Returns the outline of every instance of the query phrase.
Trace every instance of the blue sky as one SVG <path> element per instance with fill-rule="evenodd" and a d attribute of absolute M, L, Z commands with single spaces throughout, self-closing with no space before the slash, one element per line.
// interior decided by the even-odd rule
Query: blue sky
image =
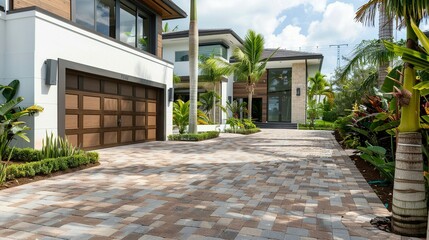
<path fill-rule="evenodd" d="M 365 39 L 374 39 L 378 37 L 378 27 L 367 27 L 354 21 L 355 12 L 362 5 L 368 1 L 364 0 L 340 0 L 336 1 L 330 0 L 197 0 L 198 8 L 198 24 L 200 29 L 223 28 L 230 28 L 243 38 L 249 28 L 264 35 L 266 43 L 266 47 L 275 48 L 279 47 L 285 49 L 322 53 L 324 57 L 322 72 L 330 77 L 337 65 L 337 48 L 328 45 L 345 44 L 349 45 L 341 47 L 341 56 L 349 56 L 356 45 Z M 185 30 L 189 28 L 189 19 L 181 19 L 168 21 L 171 28 L 178 25 L 179 30 Z M 189 0 L 173 0 L 177 5 L 189 13 Z M 403 32 L 393 32 L 397 38 L 403 38 Z"/>

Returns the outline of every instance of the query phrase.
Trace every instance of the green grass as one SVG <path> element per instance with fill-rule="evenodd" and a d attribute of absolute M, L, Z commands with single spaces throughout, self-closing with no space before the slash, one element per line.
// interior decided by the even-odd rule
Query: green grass
<path fill-rule="evenodd" d="M 334 130 L 335 128 L 335 123 L 333 122 L 329 122 L 321 120 L 316 120 L 315 123 L 314 130 Z M 308 120 L 307 119 L 307 124 L 298 124 L 298 129 L 303 130 L 310 130 L 310 124 Z"/>

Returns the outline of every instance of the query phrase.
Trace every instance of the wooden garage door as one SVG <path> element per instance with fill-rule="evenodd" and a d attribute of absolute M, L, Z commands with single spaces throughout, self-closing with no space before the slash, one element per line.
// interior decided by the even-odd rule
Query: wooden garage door
<path fill-rule="evenodd" d="M 86 74 L 74 72 L 67 72 L 65 104 L 66 109 L 65 124 L 65 133 L 67 138 L 71 143 L 84 149 L 92 149 L 155 140 L 157 139 L 157 97 L 159 89 L 149 87 L 142 85 L 119 81 Z"/>

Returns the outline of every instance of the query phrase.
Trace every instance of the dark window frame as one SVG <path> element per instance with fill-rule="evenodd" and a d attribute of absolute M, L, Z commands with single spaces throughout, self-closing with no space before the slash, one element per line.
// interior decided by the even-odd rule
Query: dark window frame
<path fill-rule="evenodd" d="M 120 39 L 120 12 L 122 4 L 134 10 L 135 21 L 136 31 L 136 38 L 134 46 L 125 43 L 125 45 L 156 55 L 157 43 L 157 28 L 156 13 L 145 5 L 139 2 L 131 0 L 115 0 L 115 38 L 109 35 L 105 35 L 104 33 L 97 31 L 96 27 L 97 25 L 97 20 L 96 16 L 97 12 L 97 0 L 92 0 L 94 3 L 94 14 L 93 12 L 94 19 L 93 28 L 89 28 L 76 23 L 76 0 L 71 0 L 71 21 L 77 24 L 83 28 L 92 31 L 99 33 L 107 37 L 113 38 L 121 42 Z M 137 20 L 139 15 L 145 15 L 149 21 L 149 45 L 146 50 L 139 48 L 137 42 Z"/>

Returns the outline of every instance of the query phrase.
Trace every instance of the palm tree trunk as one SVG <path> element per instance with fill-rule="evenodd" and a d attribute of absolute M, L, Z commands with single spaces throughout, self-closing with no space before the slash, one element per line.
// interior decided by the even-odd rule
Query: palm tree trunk
<path fill-rule="evenodd" d="M 198 46 L 199 44 L 198 39 L 197 13 L 196 4 L 196 0 L 191 0 L 190 26 L 189 31 L 189 66 L 190 72 L 189 70 L 190 84 L 190 103 L 189 126 L 189 133 L 197 133 L 197 103 L 198 81 Z"/>
<path fill-rule="evenodd" d="M 213 98 L 213 123 L 216 124 L 216 99 L 214 95 Z M 216 82 L 214 82 L 213 85 L 213 92 L 216 93 Z"/>
<path fill-rule="evenodd" d="M 423 164 L 421 142 L 421 134 L 416 132 L 410 132 L 408 133 L 399 133 L 397 141 L 398 141 L 396 156 L 392 212 L 393 212 L 392 223 L 393 230 L 398 234 L 412 236 L 423 236 L 426 232 L 427 216 L 425 187 L 425 183 L 423 173 Z"/>
<path fill-rule="evenodd" d="M 248 95 L 248 119 L 251 120 L 252 120 L 252 100 L 254 88 L 254 84 L 250 82 L 250 80 L 249 79 L 247 87 Z"/>
<path fill-rule="evenodd" d="M 423 164 L 420 127 L 420 121 L 419 92 L 413 89 L 416 82 L 416 72 L 410 64 L 405 63 L 404 78 L 403 88 L 412 93 L 410 103 L 402 106 L 401 113 L 401 122 L 398 128 L 399 133 L 397 140 L 398 145 L 396 151 L 395 172 L 392 213 L 392 223 L 393 231 L 401 235 L 416 236 L 424 235 L 427 230 L 427 210 L 425 190 L 425 183 L 423 173 Z M 413 49 L 417 46 L 417 37 L 412 29 L 408 18 L 404 20 L 407 24 L 407 47 Z"/>
<path fill-rule="evenodd" d="M 393 20 L 388 17 L 387 15 L 383 4 L 381 4 L 379 8 L 379 39 L 384 40 L 392 40 L 393 38 Z M 382 62 L 384 63 L 380 63 L 378 70 L 378 80 L 377 84 L 380 89 L 382 86 L 387 75 L 387 69 L 390 65 L 389 62 Z"/>

